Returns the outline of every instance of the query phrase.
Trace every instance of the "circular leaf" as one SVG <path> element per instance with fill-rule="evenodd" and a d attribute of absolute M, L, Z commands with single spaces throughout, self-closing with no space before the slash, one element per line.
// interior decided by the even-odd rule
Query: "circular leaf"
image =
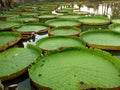
<path fill-rule="evenodd" d="M 86 31 L 82 33 L 81 34 L 81 38 L 86 42 L 88 46 L 95 48 L 97 48 L 109 50 L 120 50 L 120 41 L 119 43 L 120 37 L 120 33 L 110 30 L 89 30 L 91 31 Z"/>
<path fill-rule="evenodd" d="M 85 43 L 80 39 L 76 37 L 72 37 L 62 36 L 53 36 L 49 37 L 43 38 L 37 41 L 36 44 L 36 45 L 42 49 L 43 50 L 48 50 L 46 51 L 53 50 L 60 49 L 64 47 L 72 47 L 81 46 L 85 46 Z"/>
<path fill-rule="evenodd" d="M 0 80 L 4 81 L 15 78 L 16 77 L 20 75 L 27 70 L 26 67 L 27 69 L 29 65 L 36 60 L 37 57 L 40 56 L 41 52 L 39 48 L 38 50 L 37 48 L 33 46 L 29 46 L 28 48 L 11 48 L 5 51 L 0 53 Z"/>
<path fill-rule="evenodd" d="M 0 32 L 0 51 L 3 50 L 4 50 L 9 47 L 15 44 L 20 40 L 22 39 L 20 38 L 22 38 L 20 34 L 15 32 Z"/>
<path fill-rule="evenodd" d="M 46 87 L 46 88 L 50 88 L 53 90 L 80 90 L 92 88 L 115 88 L 120 86 L 120 60 L 112 56 L 108 53 L 104 51 L 94 49 L 82 48 L 68 48 L 70 49 L 65 49 L 61 51 L 59 51 L 53 52 L 44 56 L 43 57 L 38 59 L 36 63 L 31 66 L 29 70 L 29 75 L 33 82 L 37 85 L 43 89 Z"/>

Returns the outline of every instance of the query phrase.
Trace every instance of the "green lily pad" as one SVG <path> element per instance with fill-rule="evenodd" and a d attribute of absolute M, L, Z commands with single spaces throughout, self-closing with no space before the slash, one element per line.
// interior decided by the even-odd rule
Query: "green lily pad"
<path fill-rule="evenodd" d="M 67 19 L 65 18 L 70 19 L 72 18 L 75 19 L 81 17 L 78 15 L 74 15 L 76 14 L 71 15 L 67 14 L 69 15 L 62 15 L 58 16 L 58 18 L 62 18 Z"/>
<path fill-rule="evenodd" d="M 110 23 L 110 19 L 106 17 L 100 16 L 87 16 L 89 17 L 85 17 L 78 19 L 82 24 L 89 25 L 105 25 Z"/>
<path fill-rule="evenodd" d="M 21 38 L 21 34 L 14 32 L 0 32 L 0 51 L 3 50 L 4 50 L 9 47 L 14 45 L 15 44 L 20 40 L 21 40 L 22 36 Z"/>
<path fill-rule="evenodd" d="M 21 13 L 21 16 L 35 16 L 33 17 L 40 15 L 38 13 L 32 12 L 25 12 Z"/>
<path fill-rule="evenodd" d="M 96 48 L 104 49 L 109 50 L 120 50 L 120 41 L 119 43 L 120 37 L 120 33 L 110 30 L 89 30 L 91 31 L 86 31 L 82 33 L 81 34 L 81 38 L 86 42 L 88 46 Z"/>
<path fill-rule="evenodd" d="M 111 21 L 112 23 L 116 23 L 120 24 L 120 19 L 112 19 Z"/>
<path fill-rule="evenodd" d="M 107 52 L 101 50 L 84 48 L 80 47 L 82 48 L 71 48 L 65 49 L 61 51 L 58 51 L 50 53 L 37 60 L 29 69 L 29 75 L 32 81 L 38 86 L 42 89 L 46 89 L 46 88 L 50 90 L 85 90 L 91 88 L 115 88 L 120 86 L 120 62 L 118 58 L 112 56 Z"/>
<path fill-rule="evenodd" d="M 89 13 L 90 12 L 80 11 L 74 11 L 73 13 L 81 15 L 88 15 Z"/>
<path fill-rule="evenodd" d="M 27 24 L 17 27 L 12 28 L 13 31 L 16 31 L 21 33 L 22 34 L 31 34 L 32 32 L 39 33 L 47 33 L 49 29 L 50 29 L 48 25 L 44 24 Z"/>
<path fill-rule="evenodd" d="M 45 22 L 47 24 L 51 26 L 51 27 L 55 27 L 66 26 L 80 26 L 82 24 L 78 21 L 73 19 L 52 19 L 54 20 L 49 20 Z"/>
<path fill-rule="evenodd" d="M 44 14 L 37 17 L 40 19 L 53 19 L 57 18 L 57 15 L 53 14 Z"/>
<path fill-rule="evenodd" d="M 62 36 L 53 36 L 49 37 L 43 38 L 37 41 L 36 44 L 36 45 L 42 49 L 43 50 L 51 51 L 52 50 L 60 49 L 64 47 L 72 47 L 81 46 L 85 46 L 85 43 L 80 39 L 76 37 L 72 37 Z"/>
<path fill-rule="evenodd" d="M 74 11 L 72 10 L 63 9 L 59 9 L 55 11 L 58 13 L 72 13 Z"/>
<path fill-rule="evenodd" d="M 18 17 L 20 15 L 16 15 L 4 14 L 0 14 L 0 21 L 7 21 L 5 20 L 9 17 L 13 17 L 14 16 Z"/>
<path fill-rule="evenodd" d="M 60 36 L 58 35 L 63 36 L 79 36 L 79 35 L 81 31 L 81 29 L 74 27 L 65 26 L 63 27 L 57 27 L 49 30 L 48 33 L 50 36 Z"/>
<path fill-rule="evenodd" d="M 20 75 L 27 70 L 28 66 L 35 61 L 38 56 L 40 56 L 41 52 L 40 49 L 37 48 L 33 46 L 28 45 L 30 46 L 26 48 L 11 48 L 3 52 L 0 52 L 0 70 L 1 68 L 0 73 L 0 80 L 3 81 L 9 80 L 14 78 Z"/>
<path fill-rule="evenodd" d="M 20 24 L 21 23 L 9 22 L 3 22 L 5 21 L 2 22 L 1 20 L 0 25 L 0 31 L 9 30 L 13 27 L 15 26 L 19 26 Z"/>
<path fill-rule="evenodd" d="M 109 27 L 110 29 L 115 31 L 120 32 L 120 24 L 113 24 L 109 25 Z"/>
<path fill-rule="evenodd" d="M 57 15 L 53 14 L 42 14 L 38 16 L 38 17 L 40 21 L 40 22 L 45 23 L 45 21 L 53 19 L 56 19 L 57 17 Z M 41 12 L 40 11 L 40 13 L 41 13 Z"/>
<path fill-rule="evenodd" d="M 11 17 L 7 18 L 7 21 L 16 22 L 22 22 L 26 23 L 35 22 L 39 22 L 39 19 L 38 18 L 30 17 L 26 17 L 22 16 L 24 17 Z"/>
<path fill-rule="evenodd" d="M 25 7 L 24 12 L 37 12 L 37 10 L 38 12 L 37 7 L 33 7 L 35 8 L 26 8 Z"/>

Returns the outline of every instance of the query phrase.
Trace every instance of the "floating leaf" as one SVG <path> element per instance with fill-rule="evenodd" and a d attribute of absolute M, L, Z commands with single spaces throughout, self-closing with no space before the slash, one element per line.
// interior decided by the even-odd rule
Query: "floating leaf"
<path fill-rule="evenodd" d="M 30 64 L 34 62 L 37 58 L 37 57 L 41 55 L 41 50 L 34 46 L 29 45 L 28 48 L 11 48 L 5 51 L 0 53 L 0 80 L 3 81 L 9 80 L 14 78 L 20 75 L 25 72 Z"/>
<path fill-rule="evenodd" d="M 22 34 L 31 34 L 32 32 L 37 33 L 47 33 L 49 29 L 50 29 L 48 25 L 44 24 L 24 24 L 26 25 L 22 25 L 17 27 L 13 27 L 12 30 L 18 32 L 20 32 Z"/>
<path fill-rule="evenodd" d="M 32 81 L 38 86 L 43 89 L 46 87 L 46 88 L 50 88 L 53 90 L 80 90 L 92 88 L 113 88 L 120 87 L 120 60 L 115 57 L 111 56 L 111 54 L 107 53 L 107 52 L 95 49 L 82 48 L 82 47 L 80 48 L 71 48 L 65 49 L 61 51 L 56 51 L 48 54 L 37 60 L 36 63 L 29 68 L 29 75 Z"/>
<path fill-rule="evenodd" d="M 120 32 L 120 24 L 113 24 L 109 25 L 109 28 L 114 31 Z"/>
<path fill-rule="evenodd" d="M 51 27 L 55 27 L 66 26 L 80 26 L 82 24 L 78 21 L 73 19 L 51 19 L 53 20 L 49 20 L 45 22 L 47 24 L 51 26 Z"/>
<path fill-rule="evenodd" d="M 89 17 L 85 17 L 78 19 L 82 24 L 89 25 L 105 25 L 110 23 L 110 19 L 106 17 L 100 16 L 87 16 Z"/>
<path fill-rule="evenodd" d="M 63 36 L 79 36 L 79 35 L 81 31 L 82 30 L 75 27 L 63 26 L 65 27 L 57 27 L 49 30 L 48 33 L 50 36 L 60 36 L 58 35 Z"/>
<path fill-rule="evenodd" d="M 0 32 L 0 51 L 3 50 L 4 50 L 9 47 L 15 44 L 20 40 L 21 40 L 21 35 L 19 33 L 13 32 Z"/>
<path fill-rule="evenodd" d="M 120 50 L 120 33 L 110 30 L 89 30 L 91 31 L 86 31 L 82 33 L 81 34 L 81 38 L 86 42 L 88 46 L 95 48 L 103 49 L 110 50 Z"/>
<path fill-rule="evenodd" d="M 60 49 L 64 47 L 77 47 L 75 46 L 79 47 L 77 46 L 83 46 L 84 48 L 85 44 L 81 39 L 80 39 L 76 37 L 72 37 L 62 36 L 53 36 L 44 38 L 41 39 L 36 42 L 36 45 L 42 49 L 43 51 L 46 50 L 48 51 Z"/>

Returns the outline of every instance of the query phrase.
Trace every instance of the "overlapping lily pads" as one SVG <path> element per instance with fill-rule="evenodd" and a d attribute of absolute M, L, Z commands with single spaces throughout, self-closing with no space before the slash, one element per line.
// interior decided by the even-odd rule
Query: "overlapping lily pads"
<path fill-rule="evenodd" d="M 22 36 L 21 38 L 21 34 L 14 32 L 0 32 L 0 51 L 3 50 L 4 50 L 9 47 L 15 44 L 20 40 L 21 40 Z"/>
<path fill-rule="evenodd" d="M 66 26 L 74 26 L 78 27 L 82 24 L 78 21 L 73 19 L 52 19 L 54 20 L 49 20 L 45 22 L 47 24 L 51 26 L 51 27 L 55 27 Z"/>
<path fill-rule="evenodd" d="M 34 62 L 39 55 L 40 57 L 41 52 L 39 48 L 29 45 L 27 48 L 11 48 L 3 52 L 0 52 L 0 70 L 1 68 L 0 73 L 0 80 L 3 81 L 9 80 L 14 78 L 17 77 L 25 72 L 30 64 Z"/>
<path fill-rule="evenodd" d="M 49 37 L 43 38 L 37 41 L 36 44 L 36 45 L 42 49 L 44 51 L 50 51 L 64 48 L 65 47 L 70 47 L 83 46 L 84 48 L 85 44 L 81 39 L 80 39 L 76 37 L 72 37 L 62 36 L 53 36 Z"/>
<path fill-rule="evenodd" d="M 74 27 L 65 26 L 63 27 L 57 27 L 49 30 L 48 33 L 50 36 L 79 36 L 79 35 L 81 31 L 81 29 Z"/>
<path fill-rule="evenodd" d="M 103 49 L 108 50 L 120 50 L 120 41 L 119 43 L 120 39 L 120 33 L 110 30 L 89 30 L 91 31 L 86 31 L 81 34 L 81 38 L 86 42 L 88 46 L 95 48 Z"/>
<path fill-rule="evenodd" d="M 38 59 L 35 64 L 32 65 L 29 70 L 29 75 L 31 79 L 34 83 L 37 86 L 42 89 L 51 90 L 84 90 L 92 88 L 96 88 L 100 89 L 101 88 L 108 89 L 108 90 L 112 88 L 115 90 L 119 90 L 118 89 L 114 89 L 120 86 L 120 60 L 115 57 L 111 56 L 111 54 L 107 53 L 107 52 L 95 49 L 81 48 L 69 48 L 61 51 L 55 51 L 46 55 L 41 58 Z"/>

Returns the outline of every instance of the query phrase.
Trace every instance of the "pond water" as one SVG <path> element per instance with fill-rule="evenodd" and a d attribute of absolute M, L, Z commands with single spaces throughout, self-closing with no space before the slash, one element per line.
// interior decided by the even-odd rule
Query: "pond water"
<path fill-rule="evenodd" d="M 102 15 L 106 16 L 110 18 L 120 18 L 120 1 L 110 1 L 94 2 L 90 2 L 87 1 L 79 3 L 74 3 L 72 6 L 71 4 L 66 6 L 67 5 L 57 7 L 60 9 L 61 8 L 71 7 L 78 8 L 80 9 L 78 11 L 88 12 L 92 15 Z M 6 87 L 12 84 L 18 84 L 18 90 L 39 90 L 37 89 L 30 84 L 30 79 L 28 77 L 27 71 L 25 74 L 15 79 L 5 82 L 2 83 L 6 86 L 4 87 Z M 28 40 L 24 40 L 22 41 L 17 45 L 21 46 L 24 46 L 25 48 L 28 43 L 36 45 L 35 44 L 35 43 L 38 39 L 49 36 L 47 34 L 43 35 L 37 35 L 36 33 L 35 37 L 32 38 Z M 109 27 L 106 25 L 102 27 L 98 26 L 93 27 L 87 26 L 83 26 L 81 27 L 82 31 L 89 30 L 87 29 L 93 28 L 98 29 L 102 29 L 102 28 L 106 29 Z M 120 51 L 108 51 L 115 56 L 118 56 L 116 57 L 120 58 Z M 53 13 L 56 13 L 54 10 Z"/>
<path fill-rule="evenodd" d="M 92 15 L 102 15 L 106 16 L 110 18 L 120 18 L 120 13 L 119 15 L 120 11 L 120 7 L 119 3 L 120 5 L 120 1 L 97 1 L 93 2 L 87 1 L 86 1 L 79 3 L 74 3 L 73 5 L 61 6 L 57 8 L 62 8 L 71 7 L 78 8 L 80 9 L 76 11 L 79 11 L 88 12 Z M 53 13 L 55 13 L 54 11 Z"/>

